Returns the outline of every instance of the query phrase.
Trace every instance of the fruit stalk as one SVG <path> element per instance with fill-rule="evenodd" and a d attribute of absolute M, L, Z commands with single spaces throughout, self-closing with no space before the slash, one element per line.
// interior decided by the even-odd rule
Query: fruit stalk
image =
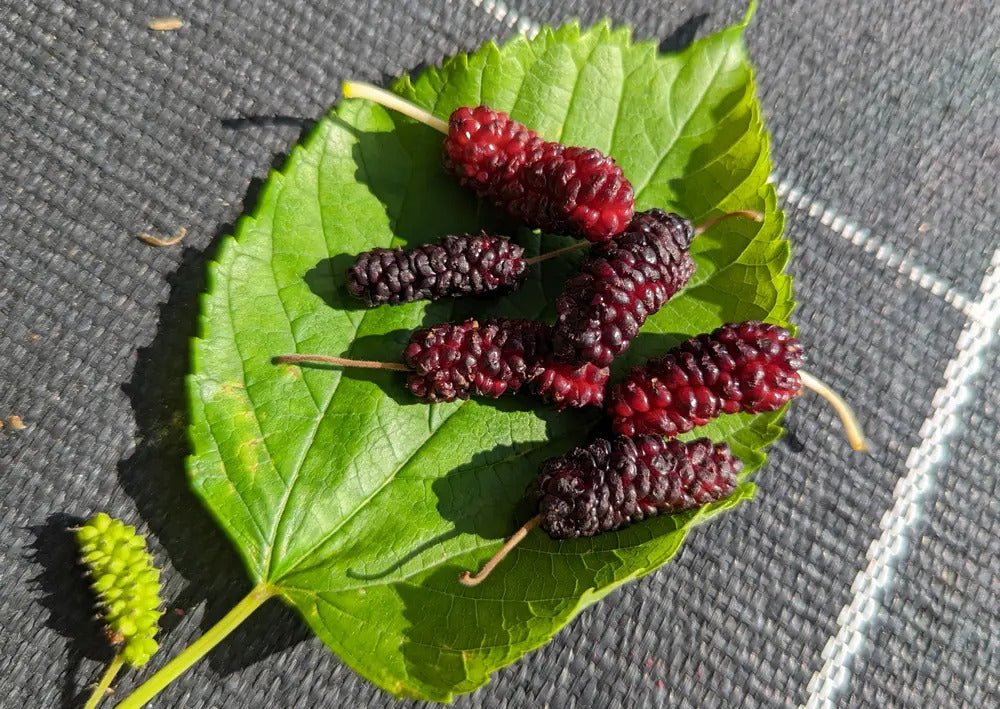
<path fill-rule="evenodd" d="M 741 217 L 758 223 L 763 222 L 764 214 L 754 210 L 738 210 L 732 212 L 724 213 L 708 219 L 694 227 L 694 235 L 697 236 L 707 231 L 718 223 L 733 218 Z"/>
<path fill-rule="evenodd" d="M 826 384 L 810 373 L 800 370 L 798 373 L 804 386 L 821 396 L 830 404 L 837 414 L 845 430 L 845 435 L 853 450 L 863 452 L 869 449 L 860 423 L 852 409 L 841 396 Z"/>
<path fill-rule="evenodd" d="M 342 87 L 342 93 L 345 98 L 353 98 L 366 99 L 407 116 L 436 130 L 447 135 L 448 131 L 448 123 L 416 105 L 389 91 L 365 82 L 346 81 Z"/>
<path fill-rule="evenodd" d="M 410 367 L 402 363 L 352 359 L 319 354 L 296 353 L 276 356 L 272 358 L 272 364 L 297 364 L 302 363 L 325 364 L 350 368 L 365 368 L 407 372 L 412 371 Z"/>
<path fill-rule="evenodd" d="M 541 523 L 542 519 L 541 515 L 536 515 L 523 525 L 510 537 L 496 554 L 475 574 L 464 570 L 459 576 L 460 583 L 468 587 L 472 587 L 477 585 L 487 578 L 495 567 L 522 541 L 527 534 Z"/>

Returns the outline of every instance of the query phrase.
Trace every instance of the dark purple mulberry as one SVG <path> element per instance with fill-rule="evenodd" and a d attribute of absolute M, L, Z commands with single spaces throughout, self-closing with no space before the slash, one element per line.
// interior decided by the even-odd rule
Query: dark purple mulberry
<path fill-rule="evenodd" d="M 646 319 L 687 283 L 696 267 L 688 251 L 694 233 L 691 223 L 677 215 L 653 209 L 636 215 L 626 232 L 614 240 L 594 247 L 578 274 L 570 280 L 556 302 L 557 314 L 553 345 L 556 356 L 569 361 L 590 362 L 600 366 L 609 366 L 614 358 L 626 350 Z"/>
<path fill-rule="evenodd" d="M 479 585 L 533 528 L 539 526 L 553 538 L 562 539 L 595 536 L 662 513 L 678 512 L 725 498 L 734 491 L 742 464 L 724 444 L 715 445 L 705 438 L 686 443 L 675 440 L 665 441 L 660 436 L 640 436 L 635 438 L 599 439 L 546 462 L 530 491 L 538 505 L 538 514 L 519 528 L 476 574 L 464 570 L 459 576 L 460 583 L 467 586 Z"/>
<path fill-rule="evenodd" d="M 519 285 L 526 267 L 522 248 L 505 237 L 482 235 L 446 236 L 439 243 L 425 244 L 412 249 L 397 248 L 391 249 L 377 248 L 359 255 L 355 262 L 348 270 L 347 289 L 369 307 L 385 304 L 396 304 L 425 299 L 432 300 L 452 296 L 480 295 L 502 289 L 511 289 Z"/>
<path fill-rule="evenodd" d="M 458 108 L 450 117 L 448 134 L 444 142 L 444 167 L 463 184 L 529 226 L 553 233 L 581 236 L 591 241 L 605 241 L 620 233 L 628 224 L 634 212 L 633 188 L 613 159 L 594 149 L 571 147 L 545 141 L 532 131 L 503 113 L 484 106 Z"/>
<path fill-rule="evenodd" d="M 459 323 L 446 323 L 414 331 L 403 354 L 405 363 L 413 370 L 408 376 L 407 385 L 411 392 L 421 399 L 434 402 L 445 402 L 477 396 L 498 397 L 508 391 L 516 391 L 529 379 L 537 364 L 543 335 L 547 335 L 547 325 L 528 321 L 494 320 L 481 323 L 472 319 Z"/>
<path fill-rule="evenodd" d="M 797 371 L 804 363 L 803 348 L 785 328 L 755 321 L 741 323 L 724 325 L 710 334 L 692 338 L 660 358 L 649 361 L 645 366 L 635 368 L 610 392 L 608 410 L 615 430 L 622 435 L 651 434 L 674 436 L 706 423 L 721 414 L 739 412 L 760 413 L 777 410 L 801 391 L 802 381 Z"/>
<path fill-rule="evenodd" d="M 657 436 L 640 436 L 635 438 L 601 439 L 546 462 L 534 487 L 542 529 L 555 539 L 585 537 L 616 529 L 658 514 L 682 511 L 727 497 L 735 488 L 742 464 L 724 444 L 714 445 L 706 438 L 687 443 L 675 440 L 665 441 Z"/>

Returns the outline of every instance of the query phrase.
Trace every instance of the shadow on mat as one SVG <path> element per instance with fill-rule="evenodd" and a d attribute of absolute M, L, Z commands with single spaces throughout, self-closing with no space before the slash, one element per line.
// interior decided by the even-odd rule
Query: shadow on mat
<path fill-rule="evenodd" d="M 69 529 L 83 522 L 80 518 L 58 513 L 49 516 L 44 524 L 30 527 L 34 538 L 28 558 L 43 570 L 29 582 L 41 591 L 39 602 L 48 612 L 46 625 L 68 640 L 65 668 L 61 680 L 60 706 L 67 709 L 81 706 L 89 692 L 89 686 L 98 677 L 78 676 L 83 660 L 94 660 L 104 665 L 112 659 L 112 650 L 104 635 L 104 626 L 95 616 L 95 599 L 79 559 L 79 549 L 73 534 Z"/>
<path fill-rule="evenodd" d="M 174 568 L 187 582 L 179 597 L 168 600 L 170 608 L 188 610 L 205 601 L 206 605 L 200 632 L 214 624 L 248 592 L 251 582 L 231 542 L 188 487 L 183 459 L 190 453 L 186 435 L 187 416 L 184 380 L 190 365 L 190 340 L 195 336 L 199 308 L 198 297 L 206 288 L 206 267 L 223 237 L 235 231 L 234 222 L 219 227 L 206 251 L 185 247 L 179 267 L 167 278 L 171 286 L 169 300 L 160 307 L 158 328 L 153 342 L 138 351 L 137 363 L 130 381 L 122 387 L 130 399 L 138 429 L 136 451 L 117 466 L 120 485 L 135 502 L 140 514 L 168 554 Z M 239 670 L 311 637 L 309 631 L 292 609 L 277 601 L 268 602 L 207 656 L 212 667 L 223 675 Z M 242 201 L 248 209 L 256 205 L 263 181 L 254 179 Z M 163 619 L 164 636 L 186 621 L 169 612 Z M 276 157 L 272 167 L 281 166 L 287 156 Z"/>

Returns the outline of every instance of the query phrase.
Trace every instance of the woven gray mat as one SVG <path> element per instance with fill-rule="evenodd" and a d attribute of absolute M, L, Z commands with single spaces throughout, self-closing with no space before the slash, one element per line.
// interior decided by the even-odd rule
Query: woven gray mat
<path fill-rule="evenodd" d="M 801 331 L 818 374 L 847 387 L 875 447 L 870 456 L 851 456 L 829 409 L 811 397 L 797 403 L 764 471 L 757 499 L 695 532 L 675 562 L 586 611 L 554 640 L 457 705 L 579 707 L 764 705 L 979 706 L 1000 704 L 1000 555 L 995 544 L 1000 392 L 995 314 L 1000 220 L 1000 85 L 997 78 L 1000 6 L 981 2 L 858 3 L 766 2 L 747 36 L 774 142 L 775 178 L 789 217 Z M 249 589 L 234 551 L 183 485 L 183 373 L 207 256 L 256 194 L 260 179 L 333 101 L 344 77 L 380 80 L 538 22 L 599 19 L 609 6 L 590 1 L 507 8 L 490 0 L 339 2 L 190 1 L 151 9 L 140 2 L 4 2 L 0 9 L 0 145 L 5 168 L 0 197 L 0 415 L 20 414 L 28 428 L 0 433 L 0 693 L 4 706 L 74 706 L 108 654 L 89 615 L 65 525 L 99 508 L 141 523 L 167 570 L 165 596 L 185 613 L 166 616 L 164 658 L 189 642 Z M 159 698 L 157 706 L 214 707 L 391 706 L 397 703 L 346 668 L 307 631 L 291 610 L 269 605 Z M 612 17 L 673 48 L 736 20 L 745 8 L 738 2 L 638 2 L 617 3 Z M 183 248 L 155 250 L 135 241 L 139 231 L 172 232 L 181 225 L 190 231 Z M 188 23 L 179 33 L 150 33 L 144 26 L 150 15 L 170 12 Z"/>

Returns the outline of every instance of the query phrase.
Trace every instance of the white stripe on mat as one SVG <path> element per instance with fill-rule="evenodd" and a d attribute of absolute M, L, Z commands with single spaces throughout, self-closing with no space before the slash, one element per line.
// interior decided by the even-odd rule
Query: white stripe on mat
<path fill-rule="evenodd" d="M 821 223 L 865 252 L 873 255 L 876 260 L 897 271 L 919 286 L 944 299 L 947 303 L 964 312 L 971 306 L 970 299 L 958 290 L 947 280 L 910 258 L 899 254 L 892 246 L 872 236 L 868 230 L 845 218 L 834 209 L 789 183 L 772 176 L 776 183 L 777 195 L 787 204 L 806 212 L 811 216 L 820 218 Z M 540 24 L 519 13 L 501 0 L 470 0 L 473 5 L 482 9 L 500 22 L 529 37 L 535 36 L 540 30 Z"/>
<path fill-rule="evenodd" d="M 836 210 L 784 180 L 771 176 L 776 183 L 776 192 L 785 204 L 805 212 L 812 217 L 818 217 L 820 222 L 834 232 L 887 266 L 895 270 L 920 287 L 943 299 L 952 306 L 968 314 L 968 310 L 972 305 L 971 300 L 957 289 L 949 281 L 908 257 L 902 255 L 890 245 L 871 235 L 869 230 L 842 216 Z"/>
<path fill-rule="evenodd" d="M 539 24 L 529 18 L 522 16 L 501 0 L 470 0 L 473 5 L 482 9 L 499 21 L 529 37 L 537 35 L 541 28 Z"/>
<path fill-rule="evenodd" d="M 851 588 L 854 597 L 838 616 L 838 632 L 826 644 L 822 652 L 823 665 L 812 677 L 807 687 L 808 698 L 804 706 L 810 709 L 830 707 L 850 678 L 852 661 L 866 643 L 866 629 L 878 612 L 882 600 L 893 581 L 896 564 L 904 553 L 909 531 L 922 516 L 923 499 L 934 486 L 936 470 L 946 458 L 949 441 L 958 429 L 960 412 L 973 397 L 972 381 L 983 365 L 983 355 L 995 339 L 1000 317 L 1000 249 L 994 253 L 990 268 L 980 287 L 981 298 L 970 306 L 968 320 L 957 342 L 958 353 L 948 364 L 944 373 L 945 382 L 933 398 L 934 410 L 920 428 L 921 444 L 911 450 L 906 462 L 908 470 L 895 487 L 892 506 L 880 521 L 881 535 L 871 543 L 867 553 L 867 566 L 857 574 Z"/>

